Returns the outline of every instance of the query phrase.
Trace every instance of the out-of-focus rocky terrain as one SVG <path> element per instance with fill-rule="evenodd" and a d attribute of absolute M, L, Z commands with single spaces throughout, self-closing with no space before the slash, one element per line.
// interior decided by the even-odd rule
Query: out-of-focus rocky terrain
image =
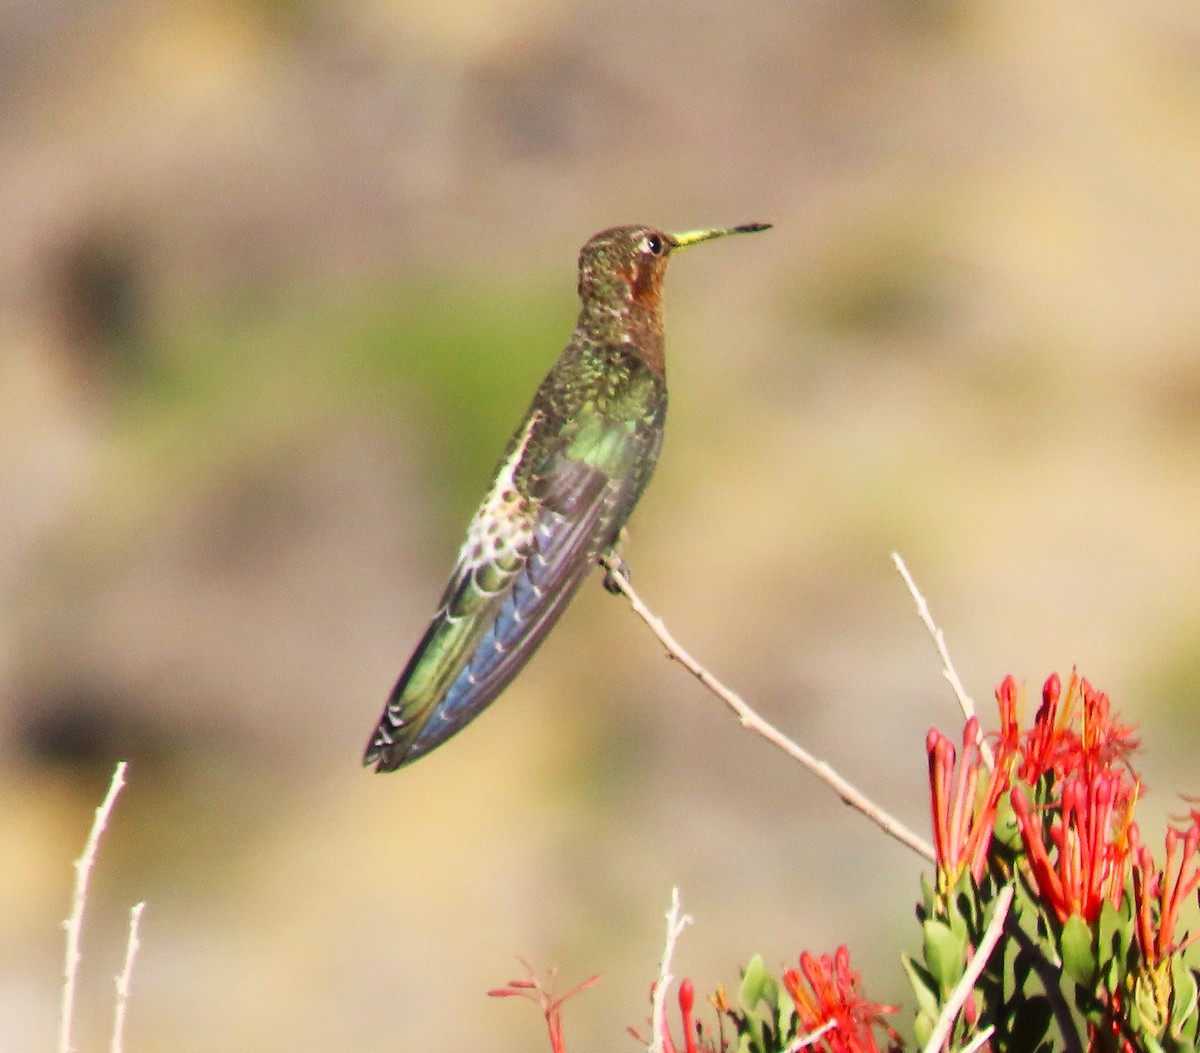
<path fill-rule="evenodd" d="M 391 683 L 423 629 L 498 453 L 574 321 L 575 252 L 595 229 L 636 220 L 678 229 L 769 219 L 772 233 L 708 246 L 673 262 L 667 286 L 671 408 L 665 452 L 626 549 L 639 589 L 682 641 L 768 717 L 923 830 L 926 728 L 959 724 L 933 649 L 889 557 L 906 556 L 985 715 L 994 685 L 1010 671 L 1030 684 L 1077 664 L 1145 735 L 1145 836 L 1197 786 L 1193 757 L 1200 739 L 1200 10 L 1182 1 L 1091 5 L 908 3 L 507 2 L 11 0 L 0 19 L 0 1030 L 9 1049 L 47 1049 L 54 1040 L 71 867 L 116 760 L 130 761 L 129 781 L 101 850 L 84 935 L 78 1049 L 105 1044 L 129 905 L 147 900 L 126 1036 L 129 1050 L 527 1049 L 543 1042 L 535 1012 L 484 997 L 529 959 L 572 982 L 599 971 L 605 982 L 567 1008 L 572 1049 L 618 1047 L 645 1015 L 671 886 L 694 916 L 675 966 L 708 990 L 758 950 L 774 966 L 847 942 L 874 998 L 904 998 L 897 953 L 911 945 L 919 863 L 728 716 L 597 583 L 587 589 L 519 682 L 469 730 L 412 769 L 382 778 L 358 769 L 359 754 Z"/>

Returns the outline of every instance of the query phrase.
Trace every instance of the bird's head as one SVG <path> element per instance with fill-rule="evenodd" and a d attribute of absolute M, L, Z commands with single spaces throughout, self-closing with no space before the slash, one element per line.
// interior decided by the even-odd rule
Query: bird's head
<path fill-rule="evenodd" d="M 746 224 L 737 227 L 701 230 L 675 234 L 641 225 L 610 228 L 595 235 L 582 247 L 579 259 L 579 296 L 585 304 L 593 303 L 624 313 L 637 308 L 654 313 L 660 311 L 662 283 L 668 259 L 673 252 L 701 242 L 731 234 L 761 231 L 769 228 L 770 224 Z"/>

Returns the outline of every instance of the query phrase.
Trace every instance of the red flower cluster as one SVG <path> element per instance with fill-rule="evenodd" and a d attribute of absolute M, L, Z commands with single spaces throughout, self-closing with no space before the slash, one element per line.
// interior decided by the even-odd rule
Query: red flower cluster
<path fill-rule="evenodd" d="M 931 791 L 931 813 L 940 891 L 945 893 L 957 883 L 964 870 L 969 868 L 976 883 L 981 881 L 996 821 L 996 810 L 1008 781 L 1007 767 L 994 764 L 982 797 L 979 793 L 980 770 L 983 765 L 982 743 L 977 718 L 971 716 L 964 729 L 962 744 L 962 761 L 955 776 L 956 752 L 953 743 L 936 729 L 931 729 L 926 740 Z"/>
<path fill-rule="evenodd" d="M 953 744 L 934 728 L 927 737 L 933 826 L 940 890 L 952 888 L 967 867 L 978 884 L 984 872 L 999 805 L 1007 791 L 1026 855 L 1040 895 L 1063 923 L 1073 914 L 1094 922 L 1105 898 L 1119 906 L 1131 860 L 1130 822 L 1141 784 L 1128 768 L 1127 759 L 1137 745 L 1130 728 L 1113 720 L 1108 697 L 1073 672 L 1064 696 L 1057 673 L 1044 682 L 1041 705 L 1030 729 L 1022 734 L 1020 714 L 1023 693 L 1010 675 L 996 690 L 1002 728 L 995 740 L 995 756 L 982 793 L 978 792 L 985 758 L 975 717 L 967 721 L 956 778 Z M 1034 791 L 1036 804 L 1031 804 L 1027 787 Z M 1042 815 L 1054 816 L 1044 827 Z"/>
<path fill-rule="evenodd" d="M 1010 795 L 1028 862 L 1041 897 L 1063 923 L 1074 914 L 1091 923 L 1097 919 L 1104 899 L 1120 907 L 1131 860 L 1130 830 L 1141 782 L 1131 772 L 1126 761 L 1137 745 L 1130 728 L 1112 719 L 1108 697 L 1073 672 L 1064 698 L 1058 676 L 1053 674 L 1044 684 L 1042 704 L 1025 741 L 1022 759 L 1016 770 L 1019 779 L 1036 790 L 1045 776 L 1050 776 L 1040 805 L 1056 818 L 1045 829 L 1039 811 L 1031 806 L 1025 789 L 1017 786 Z M 1002 709 L 1014 693 L 1009 679 L 998 694 Z"/>
<path fill-rule="evenodd" d="M 1176 944 L 1174 937 L 1180 910 L 1200 885 L 1200 861 L 1196 852 L 1200 844 L 1200 815 L 1193 811 L 1191 825 L 1185 832 L 1169 827 L 1166 834 L 1166 859 L 1162 870 L 1155 869 L 1152 856 L 1147 846 L 1139 844 L 1136 823 L 1131 829 L 1131 844 L 1135 854 L 1133 870 L 1137 938 L 1142 957 L 1149 967 L 1156 967 L 1191 943 L 1200 933 L 1194 934 L 1181 944 Z M 1182 852 L 1176 856 L 1182 842 Z"/>
<path fill-rule="evenodd" d="M 1094 690 L 1088 681 L 1073 671 L 1064 697 L 1059 676 L 1053 673 L 1043 685 L 1042 702 L 1032 727 L 1025 737 L 1017 778 L 1033 786 L 1045 772 L 1053 772 L 1058 780 L 1082 773 L 1086 778 L 1097 771 L 1127 764 L 1127 758 L 1139 747 L 1130 727 L 1113 720 L 1108 694 Z M 996 689 L 1002 724 L 1010 738 L 1019 732 L 1020 691 L 1011 675 Z"/>
<path fill-rule="evenodd" d="M 784 986 L 793 999 L 798 1017 L 797 1036 L 810 1035 L 823 1030 L 819 1042 L 805 1047 L 832 1053 L 880 1053 L 875 1036 L 875 1028 L 882 1028 L 888 1039 L 888 1048 L 901 1048 L 900 1036 L 884 1020 L 884 1014 L 897 1012 L 898 1008 L 868 1001 L 860 995 L 860 975 L 850 968 L 848 949 L 841 945 L 832 960 L 827 956 L 816 957 L 806 952 L 799 958 L 799 969 L 788 969 L 783 976 Z"/>
<path fill-rule="evenodd" d="M 1065 690 L 1057 674 L 1046 679 L 1039 708 L 1028 731 L 1022 729 L 1023 692 L 1010 676 L 995 691 L 1001 715 L 992 765 L 973 717 L 965 725 L 960 760 L 951 741 L 933 729 L 926 738 L 939 895 L 946 896 L 968 870 L 979 888 L 992 857 L 1002 863 L 995 877 L 1004 882 L 1012 865 L 1021 867 L 1043 910 L 1066 931 L 1075 918 L 1070 957 L 1078 975 L 1088 973 L 1087 951 L 1079 947 L 1079 921 L 1091 930 L 1094 983 L 1083 981 L 1093 1004 L 1105 1006 L 1102 1018 L 1088 1019 L 1090 1040 L 1116 1043 L 1102 1048 L 1139 1049 L 1146 1038 L 1161 1040 L 1169 1028 L 1176 1038 L 1194 1012 L 1196 985 L 1191 973 L 1174 971 L 1190 938 L 1178 938 L 1181 911 L 1200 887 L 1200 812 L 1193 811 L 1185 829 L 1167 829 L 1165 865 L 1158 869 L 1149 848 L 1142 844 L 1133 814 L 1143 787 L 1128 761 L 1138 745 L 1131 727 L 1116 720 L 1107 697 L 1073 671 Z M 1106 903 L 1133 919 L 1133 958 L 1108 938 L 1096 939 Z M 1011 855 L 993 852 L 998 812 L 1008 800 L 1017 836 L 1007 840 Z"/>

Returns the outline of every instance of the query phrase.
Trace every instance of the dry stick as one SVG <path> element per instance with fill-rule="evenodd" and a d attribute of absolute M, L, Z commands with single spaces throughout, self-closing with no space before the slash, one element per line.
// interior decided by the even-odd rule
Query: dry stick
<path fill-rule="evenodd" d="M 982 972 L 1003 930 L 1014 893 L 1013 885 L 1007 885 L 998 895 L 995 902 L 995 911 L 971 960 L 944 1007 L 924 1049 L 924 1053 L 938 1053 L 947 1039 L 963 1005 L 973 990 L 976 981 Z"/>
<path fill-rule="evenodd" d="M 943 632 L 934 621 L 926 600 L 918 588 L 903 559 L 898 553 L 892 552 L 892 559 L 907 587 L 916 605 L 919 616 L 932 637 L 943 664 L 943 675 L 953 690 L 964 715 L 968 720 L 976 715 L 975 704 L 962 683 L 950 657 Z M 982 732 L 977 732 L 977 742 L 981 755 L 989 771 L 995 765 L 991 748 L 983 741 Z"/>
<path fill-rule="evenodd" d="M 116 799 L 123 785 L 127 764 L 122 761 L 117 764 L 106 796 L 96 811 L 94 821 L 82 855 L 75 863 L 76 879 L 70 916 L 64 924 L 67 932 L 58 1053 L 72 1053 L 71 1032 L 76 978 L 80 959 L 79 942 L 88 884 L 100 838 L 105 828 Z"/>
<path fill-rule="evenodd" d="M 830 1019 L 815 1029 L 795 1039 L 786 1049 L 784 1053 L 795 1053 L 814 1044 L 825 1034 L 837 1026 L 837 1019 Z"/>
<path fill-rule="evenodd" d="M 138 929 L 145 902 L 143 901 L 131 908 L 127 943 L 124 964 L 121 972 L 116 979 L 116 997 L 113 1030 L 110 1053 L 122 1053 L 124 1026 L 134 960 L 140 945 L 138 938 Z"/>
<path fill-rule="evenodd" d="M 907 587 L 917 607 L 918 614 L 933 639 L 943 663 L 943 675 L 953 690 L 965 717 L 969 718 L 975 715 L 975 704 L 965 689 L 955 669 L 947 648 L 943 631 L 934 622 L 928 605 L 899 553 L 893 551 L 892 559 Z"/>
<path fill-rule="evenodd" d="M 988 1042 L 995 1031 L 995 1025 L 990 1025 L 975 1035 L 967 1045 L 963 1047 L 960 1053 L 974 1053 L 981 1048 Z"/>
<path fill-rule="evenodd" d="M 671 905 L 666 915 L 666 938 L 659 976 L 652 995 L 652 1015 L 651 1019 L 652 1037 L 649 1049 L 652 1053 L 664 1053 L 665 1017 L 665 1002 L 668 990 L 674 979 L 670 971 L 676 943 L 683 930 L 694 921 L 689 915 L 680 915 L 680 900 L 678 887 L 673 887 Z"/>
<path fill-rule="evenodd" d="M 681 646 L 667 630 L 662 620 L 650 611 L 621 572 L 617 561 L 606 558 L 601 561 L 609 578 L 626 597 L 635 613 L 644 621 L 666 650 L 669 658 L 677 661 L 732 710 L 744 727 L 760 735 L 792 757 L 832 788 L 845 803 L 858 811 L 900 842 L 930 861 L 934 860 L 934 851 L 931 845 L 874 803 L 824 761 L 819 760 L 756 713 L 742 698 L 725 686 Z"/>

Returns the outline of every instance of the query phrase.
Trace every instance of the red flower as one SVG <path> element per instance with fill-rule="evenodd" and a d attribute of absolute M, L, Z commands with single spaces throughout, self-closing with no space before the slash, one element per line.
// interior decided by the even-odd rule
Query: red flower
<path fill-rule="evenodd" d="M 929 731 L 926 742 L 930 780 L 932 824 L 940 891 L 946 892 L 955 886 L 964 870 L 969 868 L 976 883 L 981 881 L 996 820 L 996 808 L 1009 782 L 1010 756 L 1005 737 L 1001 737 L 999 750 L 982 797 L 977 792 L 983 756 L 979 742 L 978 720 L 971 716 L 964 729 L 962 743 L 962 758 L 955 778 L 956 753 L 952 742 L 935 729 Z"/>
<path fill-rule="evenodd" d="M 836 1053 L 879 1053 L 874 1032 L 875 1027 L 883 1029 L 887 1036 L 890 1049 L 899 1049 L 902 1045 L 899 1035 L 883 1019 L 884 1014 L 897 1012 L 899 1008 L 870 1002 L 860 996 L 860 975 L 849 967 L 849 951 L 843 946 L 838 948 L 832 961 L 827 955 L 818 959 L 806 952 L 800 956 L 799 970 L 791 969 L 784 972 L 783 983 L 794 1001 L 798 1017 L 798 1037 L 814 1032 L 831 1023 L 833 1024 L 811 1048 Z"/>
<path fill-rule="evenodd" d="M 1022 707 L 1024 699 L 1024 689 L 1018 686 L 1013 676 L 1009 675 L 1000 683 L 995 692 L 1000 716 L 1001 726 L 997 736 L 997 751 L 1007 755 L 1015 754 L 1018 750 L 1020 737 L 1020 714 L 1018 710 Z"/>
<path fill-rule="evenodd" d="M 1043 827 L 1042 811 L 1031 807 L 1024 791 L 1014 788 L 1011 799 L 1031 873 L 1042 897 L 1063 922 L 1074 913 L 1090 923 L 1096 919 L 1105 898 L 1119 907 L 1133 855 L 1130 836 L 1133 810 L 1141 789 L 1139 780 L 1128 772 L 1125 759 L 1138 746 L 1130 727 L 1113 720 L 1108 695 L 1097 691 L 1073 671 L 1064 696 L 1058 675 L 1051 675 L 1044 684 L 1041 703 L 1032 728 L 1025 734 L 1017 774 L 1027 784 L 1035 787 L 1046 773 L 1052 773 L 1051 799 L 1043 802 L 1045 814 L 1052 817 L 1048 831 Z M 1013 708 L 1011 688 L 1000 692 L 1002 721 L 1011 729 L 1015 719 L 1004 710 Z"/>
<path fill-rule="evenodd" d="M 1179 946 L 1174 940 L 1181 908 L 1200 885 L 1200 860 L 1196 851 L 1200 845 L 1200 819 L 1193 813 L 1193 824 L 1185 832 L 1169 827 L 1166 834 L 1166 859 L 1162 870 L 1156 870 L 1148 847 L 1137 844 L 1137 828 L 1133 826 L 1130 839 L 1135 849 L 1133 876 L 1137 940 L 1144 961 L 1152 968 L 1158 965 L 1190 943 L 1194 936 Z M 1182 841 L 1182 853 L 1175 857 Z"/>
<path fill-rule="evenodd" d="M 1042 700 L 1032 728 L 1026 733 L 1021 764 L 1017 773 L 1021 780 L 1031 785 L 1035 784 L 1043 773 L 1054 768 L 1057 753 L 1061 750 L 1061 744 L 1071 733 L 1065 720 L 1060 724 L 1058 720 L 1058 705 L 1061 695 L 1061 682 L 1057 674 L 1052 674 L 1043 685 Z"/>
<path fill-rule="evenodd" d="M 1023 789 L 1013 788 L 1011 799 L 1029 866 L 1043 901 L 1053 909 L 1062 923 L 1075 914 L 1090 923 L 1096 920 L 1105 897 L 1119 907 L 1130 862 L 1130 820 L 1137 787 L 1126 782 L 1125 773 L 1108 769 L 1088 778 L 1073 776 L 1062 786 L 1058 819 L 1051 824 L 1048 833 L 1044 830 L 1040 811 L 1031 809 Z M 1055 852 L 1051 860 L 1047 839 Z"/>
<path fill-rule="evenodd" d="M 1064 697 L 1058 675 L 1053 673 L 1043 685 L 1043 700 L 1032 727 L 1026 735 L 1018 777 L 1033 786 L 1045 772 L 1052 771 L 1058 780 L 1078 772 L 1088 775 L 1123 762 L 1139 746 L 1130 726 L 1117 723 L 1112 717 L 1108 695 L 1095 689 L 1073 669 Z M 1077 714 L 1081 728 L 1077 731 L 1074 726 Z"/>
<path fill-rule="evenodd" d="M 693 1017 L 693 1011 L 695 998 L 693 982 L 689 979 L 684 979 L 680 982 L 678 996 L 684 1043 L 682 1048 L 676 1045 L 664 1013 L 660 1047 L 663 1053 L 724 1053 L 727 1047 L 723 1040 L 715 1039 L 710 1030 Z M 722 989 L 718 989 L 717 995 L 710 999 L 719 1012 L 729 1013 Z M 651 1049 L 654 1045 L 635 1029 L 631 1027 L 627 1030 L 638 1042 Z M 652 1003 L 657 984 L 651 984 Z"/>

